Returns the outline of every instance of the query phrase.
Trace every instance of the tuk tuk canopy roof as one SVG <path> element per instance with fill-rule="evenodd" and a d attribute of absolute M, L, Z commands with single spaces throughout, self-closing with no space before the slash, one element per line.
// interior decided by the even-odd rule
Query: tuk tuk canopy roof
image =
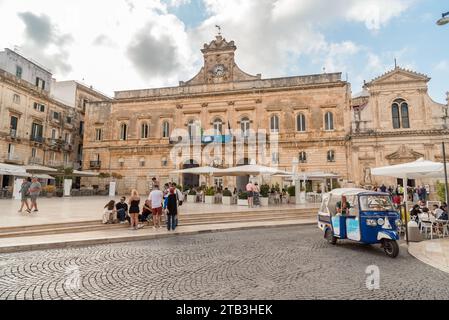
<path fill-rule="evenodd" d="M 371 191 L 359 188 L 342 188 L 338 189 L 335 189 L 328 193 L 333 196 L 352 196 L 357 195 L 363 193 L 368 193 Z"/>

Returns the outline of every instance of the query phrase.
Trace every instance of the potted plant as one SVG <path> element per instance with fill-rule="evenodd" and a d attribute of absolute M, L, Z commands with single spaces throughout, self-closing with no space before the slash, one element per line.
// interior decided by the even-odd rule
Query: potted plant
<path fill-rule="evenodd" d="M 56 191 L 56 196 L 59 197 L 63 197 L 64 195 L 64 190 L 62 188 L 58 188 Z"/>
<path fill-rule="evenodd" d="M 238 205 L 241 206 L 247 206 L 248 204 L 248 193 L 246 192 L 240 192 L 238 196 Z"/>
<path fill-rule="evenodd" d="M 265 184 L 260 187 L 260 196 L 261 205 L 264 206 L 268 206 L 269 202 L 269 197 L 270 189 L 269 185 Z"/>
<path fill-rule="evenodd" d="M 215 189 L 212 187 L 210 187 L 206 189 L 205 194 L 205 203 L 208 204 L 214 204 L 215 196 Z"/>
<path fill-rule="evenodd" d="M 227 189 L 223 191 L 222 199 L 222 203 L 225 205 L 231 205 L 232 203 L 232 192 L 229 190 Z"/>
<path fill-rule="evenodd" d="M 289 195 L 289 204 L 296 204 L 296 188 L 295 186 L 292 186 L 288 187 L 287 191 Z"/>
<path fill-rule="evenodd" d="M 48 185 L 43 188 L 44 193 L 45 191 L 46 197 L 50 198 L 53 197 L 56 190 L 55 186 L 53 185 Z"/>
<path fill-rule="evenodd" d="M 187 202 L 191 203 L 195 203 L 196 201 L 197 196 L 197 192 L 193 189 L 191 189 L 188 194 L 187 197 Z"/>

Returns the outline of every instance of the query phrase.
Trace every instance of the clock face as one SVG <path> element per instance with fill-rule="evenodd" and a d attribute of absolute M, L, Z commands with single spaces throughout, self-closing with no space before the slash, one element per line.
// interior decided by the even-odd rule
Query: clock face
<path fill-rule="evenodd" d="M 220 64 L 218 65 L 217 65 L 213 68 L 213 72 L 214 76 L 221 77 L 225 74 L 225 69 L 224 65 Z"/>

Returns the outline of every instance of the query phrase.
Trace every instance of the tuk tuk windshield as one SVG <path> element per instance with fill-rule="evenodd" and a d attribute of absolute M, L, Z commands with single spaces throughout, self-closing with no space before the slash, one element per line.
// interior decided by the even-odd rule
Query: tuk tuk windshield
<path fill-rule="evenodd" d="M 385 211 L 395 211 L 395 210 L 392 204 L 390 197 L 386 195 L 385 196 L 379 195 L 364 195 L 360 196 L 360 207 L 362 211 L 374 211 L 378 212 Z"/>

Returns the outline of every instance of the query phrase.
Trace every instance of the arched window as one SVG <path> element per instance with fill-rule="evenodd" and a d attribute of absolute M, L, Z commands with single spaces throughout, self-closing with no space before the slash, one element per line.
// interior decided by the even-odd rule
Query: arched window
<path fill-rule="evenodd" d="M 162 138 L 169 138 L 170 136 L 170 126 L 168 121 L 164 121 L 162 125 Z"/>
<path fill-rule="evenodd" d="M 243 137 L 247 137 L 249 136 L 250 126 L 250 122 L 249 118 L 245 117 L 241 119 L 241 127 L 242 135 Z"/>
<path fill-rule="evenodd" d="M 333 113 L 331 112 L 327 112 L 325 115 L 325 129 L 326 131 L 330 131 L 334 130 L 334 120 Z"/>
<path fill-rule="evenodd" d="M 305 132 L 306 130 L 306 120 L 305 115 L 301 113 L 297 115 L 297 131 L 300 132 Z"/>
<path fill-rule="evenodd" d="M 128 128 L 127 124 L 123 123 L 122 123 L 120 127 L 120 140 L 127 140 L 127 132 Z"/>
<path fill-rule="evenodd" d="M 335 162 L 335 152 L 333 150 L 329 150 L 327 153 L 327 161 L 330 162 Z"/>
<path fill-rule="evenodd" d="M 142 123 L 141 128 L 141 138 L 144 139 L 148 139 L 149 137 L 149 125 L 146 123 Z"/>
<path fill-rule="evenodd" d="M 214 133 L 215 136 L 223 135 L 223 121 L 220 119 L 215 119 L 213 123 Z"/>
<path fill-rule="evenodd" d="M 405 100 L 401 99 L 396 99 L 392 105 L 392 117 L 393 127 L 394 129 L 398 129 L 402 128 L 406 129 L 410 128 L 409 111 L 408 103 Z"/>
<path fill-rule="evenodd" d="M 307 161 L 307 156 L 306 152 L 303 151 L 299 153 L 298 159 L 299 163 L 306 163 Z"/>
<path fill-rule="evenodd" d="M 279 131 L 279 117 L 277 115 L 273 115 L 270 120 L 270 126 L 271 132 L 276 133 L 280 132 Z"/>

